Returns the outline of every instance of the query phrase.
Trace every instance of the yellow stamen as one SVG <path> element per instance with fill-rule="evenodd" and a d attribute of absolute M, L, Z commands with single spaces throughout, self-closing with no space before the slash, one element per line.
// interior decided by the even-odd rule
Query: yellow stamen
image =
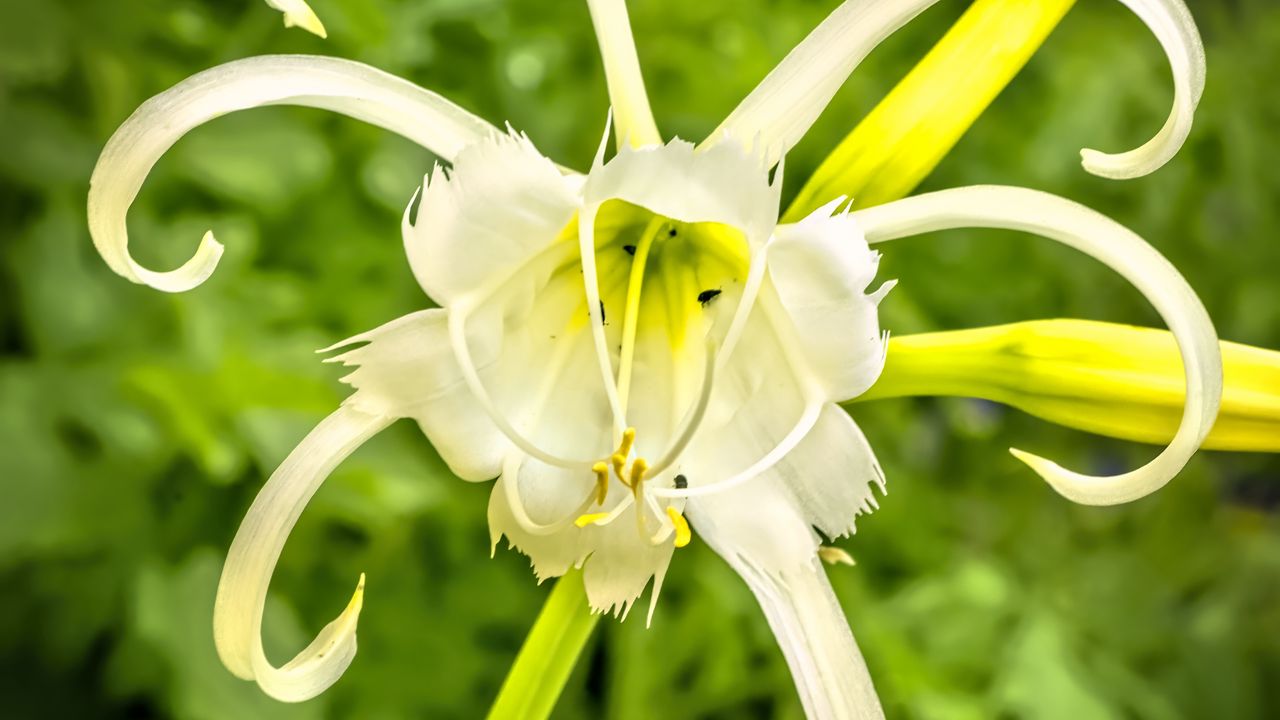
<path fill-rule="evenodd" d="M 629 456 L 634 444 L 636 433 L 635 427 L 629 427 L 623 432 L 620 445 L 616 454 L 625 458 Z"/>
<path fill-rule="evenodd" d="M 648 462 L 643 458 L 637 458 L 631 465 L 630 481 L 629 486 L 637 496 L 641 489 L 645 474 L 648 469 Z"/>
<path fill-rule="evenodd" d="M 577 527 L 582 528 L 596 523 L 608 517 L 610 513 L 592 513 L 579 516 L 574 522 Z"/>
<path fill-rule="evenodd" d="M 683 517 L 681 513 L 671 506 L 667 506 L 665 510 L 673 525 L 675 530 L 674 547 L 681 548 L 689 544 L 691 537 L 691 530 L 687 520 Z"/>
<path fill-rule="evenodd" d="M 607 464 L 603 462 L 598 462 L 591 468 L 596 476 L 596 504 L 603 505 L 607 498 L 609 483 L 609 468 Z"/>
<path fill-rule="evenodd" d="M 630 487 L 629 481 L 626 475 L 626 456 L 619 454 L 614 454 L 611 458 L 612 467 L 619 480 Z"/>

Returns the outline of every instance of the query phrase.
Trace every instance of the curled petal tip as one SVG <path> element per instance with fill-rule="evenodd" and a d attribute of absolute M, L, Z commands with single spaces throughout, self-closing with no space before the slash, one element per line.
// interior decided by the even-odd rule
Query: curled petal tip
<path fill-rule="evenodd" d="M 1146 466 L 1117 476 L 1090 476 L 1071 471 L 1046 458 L 1011 447 L 1010 453 L 1033 470 L 1058 493 L 1069 500 L 1083 505 L 1100 506 L 1118 505 L 1140 499 L 1164 487 L 1174 475 L 1151 466 Z"/>
<path fill-rule="evenodd" d="M 211 276 L 224 252 L 225 246 L 217 240 L 211 230 L 205 233 L 196 251 L 191 258 L 180 267 L 170 271 L 159 272 L 146 269 L 129 259 L 134 280 L 158 290 L 173 293 L 185 292 L 199 286 Z"/>
<path fill-rule="evenodd" d="M 298 27 L 314 34 L 323 39 L 327 38 L 327 31 L 315 12 L 302 0 L 266 0 L 269 6 L 282 12 L 284 17 L 284 23 L 286 27 Z"/>
<path fill-rule="evenodd" d="M 1084 148 L 1081 152 L 1083 167 L 1092 174 L 1111 179 L 1132 179 L 1152 173 L 1173 158 L 1188 137 L 1205 83 L 1206 67 L 1203 44 L 1192 16 L 1182 0 L 1120 0 L 1150 28 L 1166 52 L 1174 79 L 1174 101 L 1167 120 L 1159 132 L 1142 146 L 1126 152 L 1112 154 Z"/>

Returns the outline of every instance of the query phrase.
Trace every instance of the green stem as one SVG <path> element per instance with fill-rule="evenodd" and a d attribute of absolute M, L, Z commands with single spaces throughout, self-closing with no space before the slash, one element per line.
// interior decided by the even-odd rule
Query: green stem
<path fill-rule="evenodd" d="M 489 720 L 541 720 L 549 717 L 553 708 L 600 616 L 591 612 L 582 585 L 581 570 L 572 570 L 557 581 L 547 601 L 517 657 L 488 715 Z"/>

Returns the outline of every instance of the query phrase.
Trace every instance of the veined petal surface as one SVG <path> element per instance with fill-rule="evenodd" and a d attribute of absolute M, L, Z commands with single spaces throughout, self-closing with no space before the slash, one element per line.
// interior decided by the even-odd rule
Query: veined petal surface
<path fill-rule="evenodd" d="M 301 105 L 335 111 L 396 132 L 451 161 L 461 149 L 497 132 L 489 124 L 440 96 L 397 77 L 360 63 L 329 57 L 298 55 L 267 55 L 235 61 L 201 72 L 143 103 L 109 140 L 91 176 L 88 204 L 89 229 L 99 253 L 115 272 L 134 282 L 169 292 L 183 292 L 201 284 L 214 270 L 224 248 L 207 232 L 193 257 L 177 269 L 159 273 L 141 266 L 129 255 L 126 213 L 154 164 L 186 132 L 214 118 L 239 110 L 270 105 Z"/>
<path fill-rule="evenodd" d="M 1211 430 L 1222 396 L 1222 360 L 1212 322 L 1193 290 L 1169 262 L 1136 234 L 1086 207 L 1046 193 L 1015 187 L 976 186 L 934 192 L 853 213 L 871 244 L 947 228 L 968 227 L 1006 228 L 1040 234 L 1097 258 L 1120 273 L 1150 300 L 1176 338 L 1185 370 L 1186 402 L 1179 428 L 1170 444 L 1154 459 L 1141 468 L 1115 476 L 1095 477 L 1069 471 L 1046 459 L 1018 450 L 1011 450 L 1068 499 L 1087 504 L 1108 505 L 1131 501 L 1158 490 L 1180 471 Z"/>
<path fill-rule="evenodd" d="M 553 163 L 537 151 L 527 137 L 511 132 L 482 139 L 457 153 L 452 174 L 438 166 L 424 181 L 415 219 L 410 218 L 412 208 L 406 210 L 402 231 L 410 266 L 427 294 L 443 306 L 453 306 L 468 293 L 500 284 L 557 240 L 577 209 L 579 179 L 563 176 Z"/>

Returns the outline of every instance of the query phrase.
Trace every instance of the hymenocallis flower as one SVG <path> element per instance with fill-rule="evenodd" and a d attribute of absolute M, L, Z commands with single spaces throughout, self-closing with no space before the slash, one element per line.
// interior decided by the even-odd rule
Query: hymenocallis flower
<path fill-rule="evenodd" d="M 651 116 L 623 0 L 588 0 L 606 68 L 617 150 L 608 153 L 609 129 L 587 174 L 562 169 L 515 130 L 502 131 L 433 93 L 359 63 L 320 56 L 265 56 L 232 62 L 198 74 L 146 102 L 113 136 L 93 172 L 88 218 L 96 245 L 108 264 L 125 278 L 169 292 L 191 290 L 211 274 L 223 250 L 210 232 L 184 266 L 164 273 L 143 268 L 128 253 L 124 215 L 155 160 L 189 129 L 228 112 L 272 103 L 328 108 L 395 131 L 433 151 L 453 167 L 431 171 L 405 212 L 402 231 L 409 263 L 427 295 L 437 304 L 337 344 L 355 393 L 306 437 L 264 485 L 231 546 L 218 592 L 214 622 L 218 651 L 230 670 L 283 700 L 305 700 L 334 683 L 354 657 L 363 578 L 345 611 L 291 662 L 276 668 L 264 656 L 260 628 L 269 580 L 291 527 L 328 473 L 362 443 L 398 418 L 414 418 L 457 476 L 473 481 L 496 479 L 488 511 L 494 545 L 504 536 L 530 558 L 540 579 L 580 567 L 592 607 L 624 615 L 652 580 L 654 601 L 674 552 L 696 532 L 749 584 L 779 641 L 808 715 L 827 718 L 879 717 L 882 713 L 867 671 L 818 558 L 822 538 L 851 534 L 856 516 L 874 509 L 885 480 L 863 434 L 837 403 L 855 398 L 874 385 L 887 356 L 876 308 L 893 282 L 874 283 L 879 256 L 868 245 L 952 227 L 1007 227 L 1040 235 L 1090 254 L 1118 271 L 1149 298 L 1175 336 L 1185 374 L 1186 403 L 1174 440 L 1148 465 L 1114 477 L 1085 476 L 1028 453 L 1013 451 L 1059 492 L 1082 503 L 1126 502 L 1158 489 L 1180 470 L 1211 428 L 1221 393 L 1221 363 L 1215 331 L 1198 298 L 1174 268 L 1142 239 L 1107 218 L 1062 198 L 1026 189 L 992 186 L 956 188 L 851 212 L 838 195 L 798 222 L 779 223 L 783 161 L 866 53 L 933 0 L 852 0 L 839 6 L 699 144 L 662 139 Z M 1175 73 L 1175 105 L 1162 131 L 1139 149 L 1113 155 L 1084 150 L 1085 168 L 1108 178 L 1141 176 L 1171 159 L 1186 136 L 1203 81 L 1203 59 L 1196 30 L 1181 0 L 1125 0 L 1164 44 Z M 287 20 L 323 32 L 304 3 L 275 1 Z"/>

